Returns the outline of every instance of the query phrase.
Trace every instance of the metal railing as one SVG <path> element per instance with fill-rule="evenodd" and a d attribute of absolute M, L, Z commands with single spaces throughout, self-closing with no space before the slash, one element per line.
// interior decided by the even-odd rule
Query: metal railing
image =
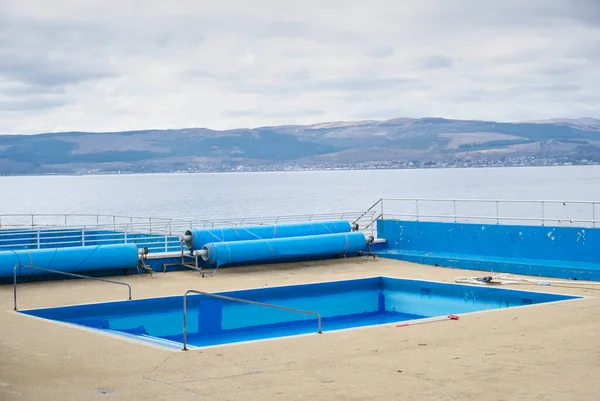
<path fill-rule="evenodd" d="M 121 285 L 128 286 L 128 299 L 131 300 L 132 298 L 132 291 L 131 287 L 128 283 L 106 279 L 88 276 L 72 273 L 43 268 L 38 267 L 29 265 L 18 264 L 14 267 L 13 272 L 13 283 L 14 305 L 14 310 L 17 311 L 17 268 L 23 268 L 30 269 L 52 273 L 64 275 L 72 277 L 87 279 Z"/>
<path fill-rule="evenodd" d="M 226 300 L 260 306 L 283 310 L 316 316 L 318 320 L 318 334 L 322 334 L 322 320 L 319 313 L 315 312 L 269 304 L 237 298 L 221 295 L 194 290 L 187 290 L 183 297 L 183 350 L 188 351 L 187 344 L 187 298 L 188 294 L 192 293 L 211 297 Z"/>
<path fill-rule="evenodd" d="M 180 251 L 180 237 L 189 228 L 211 228 L 344 219 L 359 225 L 359 230 L 376 238 L 376 221 L 385 218 L 426 221 L 465 222 L 491 222 L 509 224 L 545 225 L 549 223 L 566 226 L 597 227 L 600 222 L 597 217 L 600 201 L 526 200 L 496 199 L 439 199 L 417 198 L 381 198 L 365 211 L 353 212 L 247 217 L 220 219 L 170 219 L 166 218 L 91 214 L 0 214 L 0 250 L 13 249 L 33 249 L 68 246 L 79 246 L 124 243 L 134 243 L 141 248 L 146 247 L 150 253 Z"/>
<path fill-rule="evenodd" d="M 439 199 L 417 198 L 381 198 L 370 207 L 366 212 L 372 212 L 376 215 L 369 225 L 375 225 L 376 221 L 383 218 L 415 220 L 420 221 L 465 222 L 473 223 L 493 221 L 497 224 L 521 224 L 532 225 L 536 223 L 543 226 L 550 222 L 554 225 L 585 227 L 596 227 L 600 221 L 595 214 L 600 207 L 600 201 L 531 200 L 491 199 Z"/>
<path fill-rule="evenodd" d="M 334 213 L 236 218 L 222 219 L 191 220 L 101 215 L 52 215 L 48 214 L 36 215 L 0 215 L 0 250 L 13 249 L 34 249 L 59 247 L 129 243 L 134 243 L 141 248 L 146 247 L 150 253 L 161 252 L 176 252 L 180 250 L 180 235 L 190 228 L 209 228 L 248 225 L 259 225 L 308 221 L 318 221 L 340 219 L 355 221 L 362 217 L 365 222 L 370 222 L 373 218 L 372 214 L 361 212 Z"/>
<path fill-rule="evenodd" d="M 102 214 L 62 214 L 39 213 L 35 214 L 0 214 L 0 228 L 33 227 L 95 227 L 121 226 L 125 224 L 144 224 L 151 227 L 154 224 L 168 224 L 172 219 L 165 218 L 116 215 Z"/>
<path fill-rule="evenodd" d="M 163 233 L 146 233 L 146 227 L 134 227 L 127 225 L 116 229 L 112 227 L 84 228 L 26 228 L 0 230 L 0 250 L 7 249 L 34 249 L 79 246 L 89 246 L 128 243 L 134 243 L 141 248 L 147 247 L 150 252 L 166 252 L 179 250 L 179 236 L 173 235 L 171 227 L 166 227 Z"/>
<path fill-rule="evenodd" d="M 312 221 L 335 219 L 344 219 L 351 220 L 356 219 L 364 213 L 362 210 L 357 212 L 334 212 L 318 214 L 281 215 L 269 216 L 239 217 L 215 219 L 176 219 L 157 217 L 148 217 L 90 214 L 0 214 L 0 229 L 27 228 L 49 228 L 53 227 L 60 228 L 111 228 L 115 229 L 126 226 L 137 227 L 145 227 L 147 232 L 163 232 L 166 227 L 216 227 L 236 225 L 261 224 L 273 224 L 287 222 Z"/>

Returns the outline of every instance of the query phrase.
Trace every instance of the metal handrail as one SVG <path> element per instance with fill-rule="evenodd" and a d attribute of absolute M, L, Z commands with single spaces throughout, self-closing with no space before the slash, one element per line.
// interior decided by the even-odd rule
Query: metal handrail
<path fill-rule="evenodd" d="M 400 201 L 409 201 L 442 202 L 454 202 L 452 201 L 461 202 L 485 202 L 492 203 L 496 202 L 503 203 L 554 203 L 577 204 L 600 204 L 600 201 L 583 201 L 561 200 L 536 200 L 528 199 L 524 200 L 516 199 L 487 199 L 465 198 L 464 199 L 458 198 L 454 199 L 438 198 L 381 198 L 374 206 L 378 203 L 383 200 Z"/>
<path fill-rule="evenodd" d="M 459 215 L 446 215 L 424 214 L 412 214 L 390 213 L 386 213 L 387 216 L 407 217 L 424 218 L 437 218 L 460 219 L 471 219 L 494 220 L 511 220 L 534 221 L 555 221 L 560 223 L 564 222 L 577 223 L 598 223 L 600 221 L 596 220 L 574 219 L 565 218 L 539 217 L 500 216 L 488 216 L 466 215 L 463 216 Z"/>
<path fill-rule="evenodd" d="M 123 225 L 127 224 L 151 226 L 158 224 L 183 224 L 187 226 L 203 223 L 221 223 L 246 222 L 251 221 L 258 222 L 265 221 L 274 222 L 279 220 L 302 219 L 306 219 L 311 220 L 317 218 L 340 218 L 357 216 L 365 212 L 361 211 L 347 212 L 333 212 L 317 214 L 308 214 L 286 215 L 264 216 L 240 217 L 215 219 L 202 219 L 194 220 L 153 217 L 140 217 L 111 215 L 89 214 L 0 214 L 0 219 L 5 218 L 23 218 L 20 223 L 16 223 L 10 224 L 5 221 L 0 220 L 2 227 L 78 227 L 85 225 L 91 227 L 111 227 L 115 225 Z M 74 224 L 69 224 L 69 218 L 96 218 L 96 221 L 87 220 L 87 224 L 80 223 Z M 36 222 L 36 218 L 55 218 L 54 224 L 47 224 Z M 99 221 L 100 218 L 106 218 L 109 220 Z M 26 218 L 29 222 L 24 222 Z"/>
<path fill-rule="evenodd" d="M 363 230 L 367 230 L 370 226 L 371 227 L 372 235 L 374 235 L 374 222 L 382 216 L 382 212 L 379 216 L 375 217 L 374 217 L 376 213 L 374 209 L 379 203 L 383 202 L 383 197 L 378 200 L 370 207 L 364 212 L 356 219 L 352 223 L 355 224 L 369 214 L 370 214 L 370 219 L 369 223 L 365 226 Z"/>
<path fill-rule="evenodd" d="M 269 304 L 221 295 L 195 290 L 187 290 L 183 297 L 183 350 L 188 351 L 187 344 L 187 298 L 188 294 L 193 293 L 226 300 L 266 307 L 300 313 L 313 315 L 317 317 L 318 321 L 318 334 L 322 334 L 322 320 L 319 313 L 315 312 Z"/>
<path fill-rule="evenodd" d="M 600 206 L 600 201 L 545 200 L 534 200 L 528 199 L 524 200 L 514 199 L 472 199 L 418 198 L 381 198 L 369 209 L 375 209 L 379 204 L 381 207 L 381 213 L 370 223 L 373 224 L 377 220 L 383 218 L 384 215 L 383 204 L 396 201 L 401 202 L 414 202 L 417 211 L 413 213 L 397 213 L 385 211 L 386 216 L 412 217 L 417 219 L 426 218 L 453 219 L 455 222 L 459 219 L 490 220 L 495 220 L 499 225 L 501 221 L 540 221 L 544 227 L 546 221 L 547 222 L 590 224 L 595 228 L 600 221 L 596 216 L 597 205 Z M 582 205 L 591 206 L 591 210 L 587 211 L 578 210 L 577 213 L 583 212 L 589 215 L 577 218 L 571 217 L 547 217 L 548 207 L 553 205 L 573 206 Z M 508 205 L 506 204 L 539 205 L 540 217 L 529 217 L 521 215 L 507 216 L 500 215 L 500 205 Z M 495 213 L 491 215 L 463 214 L 457 214 L 457 204 L 466 203 L 495 204 Z M 448 214 L 422 213 L 423 205 L 436 204 L 441 204 L 444 203 L 452 203 L 453 214 Z"/>
<path fill-rule="evenodd" d="M 213 227 L 251 225 L 263 225 L 305 220 L 312 221 L 319 221 L 331 219 L 346 219 L 351 221 L 357 217 L 365 218 L 372 223 L 374 212 L 366 212 L 343 212 L 314 214 L 234 218 L 206 220 L 185 220 L 85 214 L 24 214 L 0 215 L 0 229 L 0 242 L 0 250 L 7 249 L 33 248 L 38 249 L 56 246 L 82 246 L 93 244 L 135 243 L 140 247 L 146 247 L 151 252 L 168 252 L 179 245 L 179 236 L 173 235 L 194 227 Z M 14 216 L 26 217 L 17 221 L 5 218 Z M 110 218 L 111 222 L 106 219 L 95 219 L 104 216 Z M 94 223 L 84 217 L 94 217 Z M 367 230 L 361 226 L 360 231 Z M 79 221 L 82 225 L 74 225 Z M 52 222 L 47 218 L 52 217 Z"/>
<path fill-rule="evenodd" d="M 132 298 L 132 291 L 131 287 L 128 283 L 117 281 L 94 277 L 77 274 L 49 269 L 28 265 L 21 264 L 17 264 L 13 270 L 13 282 L 14 304 L 14 310 L 17 311 L 17 268 L 26 268 L 69 276 L 74 277 L 87 279 L 106 282 L 120 285 L 124 285 L 128 287 L 128 299 L 131 300 Z"/>
<path fill-rule="evenodd" d="M 379 214 L 379 215 L 373 218 L 372 219 L 364 228 L 365 229 L 367 229 L 371 227 L 374 227 L 375 222 L 384 216 L 382 215 L 384 214 Z M 373 231 L 373 228 L 372 229 Z"/>

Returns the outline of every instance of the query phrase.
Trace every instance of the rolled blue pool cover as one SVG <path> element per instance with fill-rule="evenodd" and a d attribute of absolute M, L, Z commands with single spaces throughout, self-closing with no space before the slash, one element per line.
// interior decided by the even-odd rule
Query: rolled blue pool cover
<path fill-rule="evenodd" d="M 138 263 L 138 247 L 134 244 L 117 244 L 115 245 L 106 245 L 60 248 L 4 251 L 0 251 L 0 278 L 13 277 L 13 271 L 16 265 L 31 265 L 36 267 L 72 273 L 82 273 L 94 271 L 128 268 L 135 268 Z M 17 277 L 47 275 L 51 273 L 49 273 L 20 266 L 17 270 Z"/>
<path fill-rule="evenodd" d="M 191 250 L 197 250 L 202 249 L 204 245 L 214 242 L 221 242 L 242 241 L 262 239 L 284 238 L 338 233 L 351 232 L 351 223 L 345 220 L 333 220 L 331 221 L 318 221 L 299 223 L 290 223 L 271 225 L 245 226 L 235 227 L 191 229 L 186 232 L 186 236 L 192 235 L 192 242 L 186 241 L 186 246 Z"/>
<path fill-rule="evenodd" d="M 208 252 L 203 258 L 208 264 L 220 266 L 228 264 L 293 259 L 315 256 L 329 256 L 355 253 L 364 249 L 366 245 L 366 239 L 364 234 L 359 232 L 342 233 L 286 238 L 277 238 L 261 240 L 222 242 L 212 242 L 207 244 L 202 248 Z"/>

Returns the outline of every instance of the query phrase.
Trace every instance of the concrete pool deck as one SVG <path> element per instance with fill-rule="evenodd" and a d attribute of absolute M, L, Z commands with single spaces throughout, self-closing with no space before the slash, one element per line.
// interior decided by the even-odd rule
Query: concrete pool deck
<path fill-rule="evenodd" d="M 585 288 L 570 281 L 571 287 L 524 285 L 501 287 L 587 296 L 591 298 L 461 315 L 458 321 L 446 321 L 398 328 L 394 324 L 249 343 L 241 343 L 185 352 L 176 352 L 27 316 L 13 312 L 12 285 L 0 285 L 0 400 L 272 400 L 475 400 L 600 400 L 600 286 Z M 351 258 L 340 260 L 220 269 L 214 277 L 201 278 L 196 271 L 156 273 L 153 278 L 146 276 L 115 277 L 132 285 L 134 299 L 182 294 L 189 289 L 216 291 L 326 281 L 379 275 L 450 282 L 457 276 L 482 276 L 490 273 L 433 267 L 385 259 Z M 24 309 L 126 299 L 126 287 L 82 279 L 22 284 L 18 286 L 19 309 Z"/>

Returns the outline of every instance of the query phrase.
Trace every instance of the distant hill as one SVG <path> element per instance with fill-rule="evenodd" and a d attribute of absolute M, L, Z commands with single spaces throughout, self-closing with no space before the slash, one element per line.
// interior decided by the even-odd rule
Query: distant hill
<path fill-rule="evenodd" d="M 529 160 L 566 160 L 600 163 L 600 120 L 592 118 L 552 120 L 510 123 L 472 120 L 455 120 L 440 118 L 400 118 L 383 121 L 333 122 L 310 125 L 288 125 L 219 131 L 202 128 L 95 133 L 85 132 L 71 132 L 30 135 L 0 135 L 0 174 L 31 174 L 115 172 L 200 171 L 223 171 L 241 169 L 282 168 L 341 165 L 345 166 L 410 162 L 411 165 L 452 165 L 485 161 L 495 163 L 522 158 Z"/>

